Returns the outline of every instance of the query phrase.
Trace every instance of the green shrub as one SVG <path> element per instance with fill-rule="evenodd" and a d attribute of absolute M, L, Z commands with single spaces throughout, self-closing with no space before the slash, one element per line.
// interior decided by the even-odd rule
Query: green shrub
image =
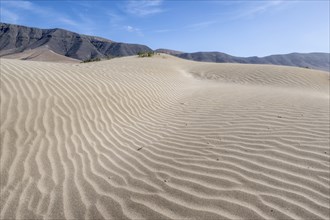
<path fill-rule="evenodd" d="M 101 61 L 101 58 L 97 57 L 95 58 L 90 58 L 82 61 L 82 63 L 86 63 L 91 62 Z"/>
<path fill-rule="evenodd" d="M 144 52 L 139 52 L 137 53 L 138 57 L 152 57 L 155 53 L 153 51 L 149 52 L 151 51 L 146 52 L 148 51 L 142 51 Z"/>

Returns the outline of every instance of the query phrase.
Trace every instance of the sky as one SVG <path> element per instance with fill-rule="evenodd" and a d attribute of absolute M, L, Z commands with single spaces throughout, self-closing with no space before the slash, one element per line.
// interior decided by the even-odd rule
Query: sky
<path fill-rule="evenodd" d="M 220 0 L 216 1 L 190 0 L 183 1 L 175 0 L 127 0 L 115 1 L 111 0 L 103 1 L 34 0 L 24 1 L 0 0 L 1 16 L 1 22 L 41 28 L 61 28 L 83 34 L 98 36 L 119 42 L 144 44 L 153 49 L 163 48 L 177 50 L 185 52 L 210 51 L 217 51 L 236 56 L 265 56 L 273 54 L 284 54 L 294 52 L 329 52 L 329 31 L 330 27 L 329 22 L 330 1 L 302 0 L 250 1 Z"/>

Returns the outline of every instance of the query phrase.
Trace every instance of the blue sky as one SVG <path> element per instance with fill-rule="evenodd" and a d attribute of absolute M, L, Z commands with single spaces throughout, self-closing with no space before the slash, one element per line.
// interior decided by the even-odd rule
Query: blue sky
<path fill-rule="evenodd" d="M 314 0 L 308 1 L 291 0 L 263 1 L 185 1 L 168 0 L 86 1 L 47 0 L 23 1 L 1 0 L 1 22 L 11 23 L 42 28 L 61 28 L 80 33 L 104 37 L 116 41 L 121 42 L 145 44 L 153 49 L 162 48 L 173 49 L 187 52 L 206 51 L 218 51 L 237 56 L 264 56 L 274 54 L 281 54 L 293 52 L 329 52 L 329 0 L 319 1 Z"/>

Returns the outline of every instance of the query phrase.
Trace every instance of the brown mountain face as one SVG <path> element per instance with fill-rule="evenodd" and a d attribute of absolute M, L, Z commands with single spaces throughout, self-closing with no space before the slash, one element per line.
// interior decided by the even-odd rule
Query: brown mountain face
<path fill-rule="evenodd" d="M 47 48 L 51 51 L 64 56 L 80 60 L 84 60 L 94 58 L 101 58 L 111 56 L 125 56 L 134 55 L 141 51 L 152 51 L 150 48 L 144 45 L 134 44 L 120 43 L 98 37 L 83 35 L 62 29 L 54 28 L 56 29 L 42 29 L 4 23 L 0 23 L 0 56 L 11 55 L 28 50 L 32 50 L 40 47 Z"/>

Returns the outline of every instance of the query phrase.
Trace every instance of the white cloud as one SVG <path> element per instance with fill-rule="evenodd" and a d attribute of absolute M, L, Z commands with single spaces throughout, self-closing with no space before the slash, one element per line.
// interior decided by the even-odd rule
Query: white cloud
<path fill-rule="evenodd" d="M 135 29 L 131 26 L 126 26 L 125 29 L 129 32 L 133 32 L 134 30 Z"/>
<path fill-rule="evenodd" d="M 127 13 L 138 16 L 145 16 L 159 13 L 163 12 L 163 9 L 161 7 L 163 0 L 139 0 L 141 1 L 135 0 L 131 0 L 127 2 L 125 9 Z"/>
<path fill-rule="evenodd" d="M 141 29 L 133 27 L 128 25 L 129 26 L 124 26 L 124 29 L 128 32 L 135 33 L 139 35 L 140 36 L 144 36 L 143 31 L 142 33 Z"/>

